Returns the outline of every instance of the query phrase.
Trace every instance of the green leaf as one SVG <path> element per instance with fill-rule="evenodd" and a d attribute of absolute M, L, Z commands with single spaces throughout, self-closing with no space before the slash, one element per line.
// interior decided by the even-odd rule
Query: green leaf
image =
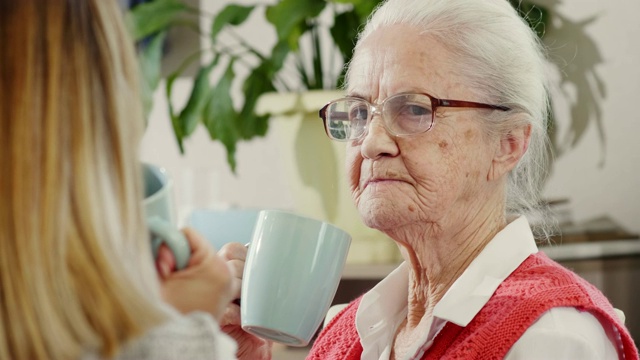
<path fill-rule="evenodd" d="M 215 43 L 215 39 L 220 31 L 227 25 L 232 25 L 236 26 L 242 24 L 249 16 L 255 7 L 255 5 L 245 6 L 230 4 L 225 7 L 218 13 L 213 21 L 210 37 Z"/>
<path fill-rule="evenodd" d="M 201 114 L 210 96 L 211 88 L 209 81 L 209 75 L 216 64 L 218 57 L 207 66 L 200 68 L 195 78 L 191 93 L 186 105 L 180 113 L 179 118 L 181 130 L 181 134 L 185 137 L 191 135 L 196 128 L 201 118 Z"/>
<path fill-rule="evenodd" d="M 360 25 L 360 19 L 354 11 L 347 11 L 336 16 L 334 23 L 330 30 L 330 32 L 334 42 L 340 51 L 347 64 L 346 60 L 351 58 L 355 44 L 355 40 L 357 36 Z"/>
<path fill-rule="evenodd" d="M 271 52 L 271 57 L 269 61 L 271 65 L 271 70 L 268 77 L 273 77 L 282 67 L 287 56 L 290 53 L 291 49 L 286 41 L 280 41 L 274 46 Z"/>
<path fill-rule="evenodd" d="M 227 154 L 227 160 L 233 172 L 235 173 L 236 163 L 235 157 L 236 147 L 239 137 L 237 128 L 238 114 L 233 106 L 233 102 L 231 96 L 231 88 L 235 74 L 233 70 L 234 61 L 230 61 L 224 73 L 210 93 L 204 111 L 203 122 L 209 133 L 211 139 L 220 141 L 225 147 Z"/>
<path fill-rule="evenodd" d="M 335 3 L 352 4 L 353 6 L 353 10 L 358 16 L 360 23 L 363 23 L 366 19 L 379 4 L 385 0 L 330 0 Z"/>
<path fill-rule="evenodd" d="M 360 18 L 360 23 L 364 23 L 368 17 L 379 4 L 383 2 L 383 0 L 363 0 L 355 3 L 355 9 L 358 14 Z"/>
<path fill-rule="evenodd" d="M 326 0 L 283 0 L 274 5 L 267 7 L 266 13 L 266 17 L 269 22 L 275 26 L 277 33 L 278 41 L 287 41 L 289 45 L 292 49 L 297 49 L 300 36 L 307 30 L 307 22 L 314 21 L 326 6 Z"/>
<path fill-rule="evenodd" d="M 141 91 L 144 108 L 145 117 L 147 117 L 151 110 L 153 103 L 153 95 L 159 83 L 161 75 L 161 65 L 163 45 L 166 38 L 166 32 L 164 31 L 153 36 L 148 43 L 139 54 L 139 64 L 142 77 Z"/>
<path fill-rule="evenodd" d="M 136 6 L 127 13 L 126 18 L 126 22 L 134 39 L 138 41 L 152 34 L 166 29 L 181 15 L 190 9 L 184 3 L 178 0 L 155 0 L 155 1 L 143 3 Z"/>
<path fill-rule="evenodd" d="M 272 70 L 267 64 L 262 64 L 253 70 L 246 79 L 243 85 L 243 90 L 245 101 L 241 111 L 240 117 L 242 120 L 239 127 L 240 132 L 243 139 L 250 139 L 256 136 L 264 136 L 268 128 L 268 121 L 269 115 L 259 116 L 255 115 L 255 107 L 260 96 L 267 92 L 271 92 L 276 90 L 272 83 L 270 74 Z"/>
<path fill-rule="evenodd" d="M 179 116 L 175 113 L 173 105 L 171 100 L 172 96 L 173 83 L 180 73 L 176 71 L 170 75 L 167 79 L 165 87 L 166 94 L 169 114 L 171 119 L 172 126 L 177 143 L 181 154 L 184 154 L 183 140 L 184 136 L 182 132 L 182 128 L 180 124 Z"/>
<path fill-rule="evenodd" d="M 172 97 L 172 91 L 174 82 L 186 69 L 190 64 L 199 59 L 200 59 L 201 51 L 192 54 L 185 59 L 176 70 L 169 74 L 166 81 L 165 89 L 169 113 L 176 140 L 181 154 L 184 154 L 183 141 L 184 136 L 179 116 L 175 113 L 173 105 L 171 101 Z M 217 54 L 213 62 L 217 63 L 219 56 Z"/>

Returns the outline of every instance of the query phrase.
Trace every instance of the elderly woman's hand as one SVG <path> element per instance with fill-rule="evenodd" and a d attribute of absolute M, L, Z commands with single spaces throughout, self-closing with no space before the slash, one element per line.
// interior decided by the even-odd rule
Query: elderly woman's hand
<path fill-rule="evenodd" d="M 244 331 L 241 327 L 241 321 L 240 306 L 235 303 L 230 303 L 225 312 L 221 322 L 222 330 L 237 341 L 238 349 L 237 356 L 239 360 L 266 360 L 271 359 L 271 352 L 272 342 L 257 337 Z M 229 243 L 222 247 L 218 254 L 226 261 L 231 273 L 236 291 L 233 298 L 240 299 L 240 289 L 247 251 L 246 247 L 239 243 Z"/>
<path fill-rule="evenodd" d="M 232 280 L 232 274 L 225 261 L 217 255 L 214 248 L 201 235 L 190 229 L 182 230 L 191 247 L 191 255 L 186 269 L 175 271 L 175 259 L 169 249 L 164 245 L 159 248 L 156 265 L 161 281 L 161 292 L 165 301 L 184 314 L 194 311 L 204 311 L 210 313 L 217 321 L 221 320 L 227 306 L 237 291 L 234 287 L 236 283 Z"/>

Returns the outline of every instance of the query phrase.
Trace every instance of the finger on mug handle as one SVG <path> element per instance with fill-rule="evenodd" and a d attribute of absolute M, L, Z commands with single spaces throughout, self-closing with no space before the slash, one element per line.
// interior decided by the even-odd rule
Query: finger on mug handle
<path fill-rule="evenodd" d="M 239 298 L 237 298 L 233 300 L 232 303 L 237 305 L 240 306 L 241 306 L 241 299 Z M 243 246 L 248 249 L 250 245 L 250 243 L 247 243 Z"/>

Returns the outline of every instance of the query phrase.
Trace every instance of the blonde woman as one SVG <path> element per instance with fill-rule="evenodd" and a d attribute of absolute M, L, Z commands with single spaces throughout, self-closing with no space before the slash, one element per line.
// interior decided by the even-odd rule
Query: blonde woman
<path fill-rule="evenodd" d="M 219 331 L 217 322 L 234 291 L 228 267 L 200 237 L 185 230 L 192 249 L 191 259 L 187 270 L 165 275 L 159 282 L 154 266 L 140 204 L 142 197 L 141 171 L 137 156 L 143 125 L 137 86 L 138 78 L 132 43 L 123 27 L 120 8 L 115 0 L 0 0 L 0 170 L 0 359 L 87 359 L 100 358 L 141 359 L 234 358 L 235 343 Z M 161 294 L 182 311 L 184 316 L 164 302 Z"/>

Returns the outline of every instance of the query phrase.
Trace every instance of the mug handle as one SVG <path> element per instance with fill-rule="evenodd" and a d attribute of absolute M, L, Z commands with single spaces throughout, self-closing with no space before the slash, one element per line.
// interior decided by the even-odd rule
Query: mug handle
<path fill-rule="evenodd" d="M 170 223 L 158 217 L 153 216 L 147 220 L 148 226 L 151 233 L 151 242 L 154 259 L 157 258 L 159 248 L 163 243 L 167 245 L 173 254 L 176 261 L 176 270 L 183 270 L 187 265 L 190 257 L 191 249 L 183 233 L 177 229 Z"/>

